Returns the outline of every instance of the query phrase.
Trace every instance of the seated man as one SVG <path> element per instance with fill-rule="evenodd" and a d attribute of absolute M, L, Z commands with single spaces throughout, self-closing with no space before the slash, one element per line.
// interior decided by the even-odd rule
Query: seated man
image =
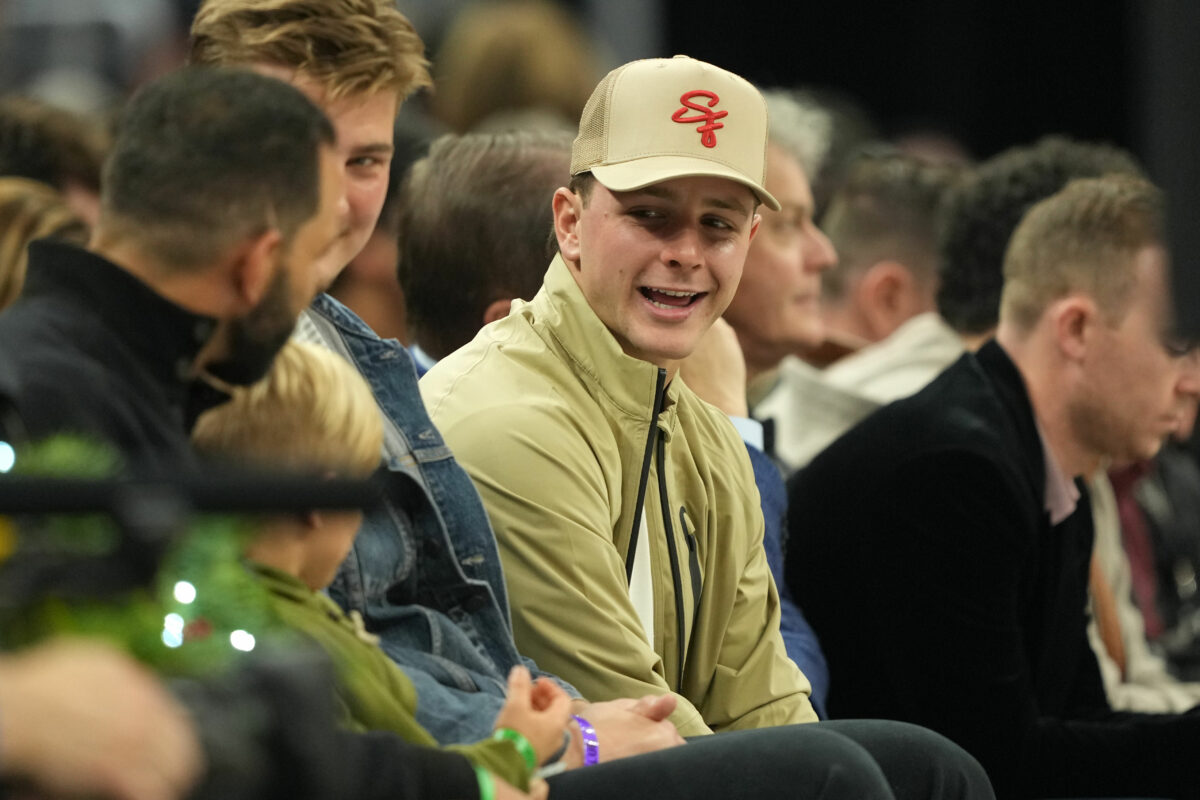
<path fill-rule="evenodd" d="M 572 187 L 556 191 L 552 207 L 559 250 L 537 296 L 436 365 L 421 382 L 430 412 L 477 483 L 496 529 L 514 602 L 514 629 L 521 649 L 595 697 L 670 692 L 677 700 L 676 726 L 689 735 L 814 721 L 806 680 L 783 651 L 777 598 L 762 546 L 763 521 L 745 448 L 726 416 L 697 398 L 676 375 L 679 363 L 726 309 L 758 222 L 757 204 L 779 205 L 762 186 L 767 118 L 762 97 L 743 79 L 707 64 L 680 57 L 633 62 L 609 73 L 588 102 L 572 152 Z M 988 792 L 944 742 L 912 727 L 900 731 L 876 722 L 848 722 L 751 732 L 797 743 L 792 782 L 804 780 L 804 740 L 831 730 L 877 765 L 890 793 Z M 959 778 L 936 789 L 927 779 L 950 765 Z M 901 759 L 922 774 L 920 789 L 897 770 Z M 736 749 L 740 734 L 723 734 L 714 739 Z"/>
<path fill-rule="evenodd" d="M 484 324 L 506 317 L 514 299 L 531 300 L 540 286 L 547 256 L 547 234 L 552 230 L 550 199 L 569 176 L 570 138 L 526 132 L 443 135 L 413 167 L 401 191 L 402 202 L 400 275 L 406 294 L 414 338 L 410 351 L 421 374 L 447 354 L 468 343 Z M 781 595 L 781 630 L 787 652 L 813 684 L 812 704 L 820 715 L 828 674 L 815 636 L 790 598 Z M 761 450 L 761 435 L 757 447 L 748 444 L 766 520 L 764 541 L 773 575 L 782 582 L 781 532 L 783 528 L 784 487 L 777 470 Z M 700 397 L 745 418 L 744 379 L 734 381 L 739 407 L 731 410 L 697 388 Z M 766 187 L 775 194 L 771 157 L 768 153 Z M 751 246 L 749 264 L 763 239 L 758 237 Z M 722 379 L 728 366 L 717 363 L 715 370 Z M 778 252 L 779 246 L 767 244 L 766 253 Z M 796 243 L 784 234 L 784 249 Z"/>
<path fill-rule="evenodd" d="M 845 180 L 832 197 L 821 223 L 838 254 L 838 264 L 821 276 L 820 309 L 806 310 L 805 315 L 824 318 L 816 339 L 798 343 L 811 349 L 829 336 L 863 345 L 821 370 L 792 355 L 772 363 L 774 378 L 753 410 L 756 417 L 774 420 L 775 454 L 791 471 L 800 467 L 856 423 L 883 404 L 915 392 L 956 359 L 963 349 L 960 339 L 936 314 L 937 262 L 935 229 L 936 211 L 953 172 L 902 156 L 864 156 L 851 166 Z"/>
<path fill-rule="evenodd" d="M 918 394 L 883 408 L 837 441 L 794 478 L 790 486 L 791 536 L 786 576 L 817 630 L 837 679 L 828 698 L 833 715 L 881 716 L 924 724 L 959 742 L 982 761 L 1002 797 L 1198 796 L 1200 770 L 1188 755 L 1200 744 L 1200 716 L 1114 714 L 1109 708 L 1086 634 L 1085 606 L 1092 541 L 1092 515 L 1072 478 L 1090 474 L 1103 459 L 1132 460 L 1152 456 L 1200 390 L 1196 357 L 1171 337 L 1166 254 L 1161 243 L 1161 200 L 1155 188 L 1135 177 L 1078 180 L 1032 209 L 1015 232 L 1006 257 L 1000 321 L 995 340 L 959 360 Z"/>
<path fill-rule="evenodd" d="M 116 447 L 133 463 L 175 466 L 193 462 L 187 434 L 194 415 L 224 398 L 211 379 L 234 384 L 252 382 L 262 375 L 317 290 L 315 261 L 337 238 L 342 179 L 336 163 L 334 132 L 325 116 L 297 90 L 256 74 L 204 68 L 184 68 L 144 88 L 126 108 L 106 168 L 99 221 L 86 248 L 47 240 L 31 245 L 24 293 L 0 315 L 1 396 L 11 405 L 31 438 L 66 432 L 90 435 Z"/>

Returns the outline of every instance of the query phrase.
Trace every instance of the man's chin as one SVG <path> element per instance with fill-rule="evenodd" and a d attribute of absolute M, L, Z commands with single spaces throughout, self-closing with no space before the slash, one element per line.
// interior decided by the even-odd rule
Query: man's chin
<path fill-rule="evenodd" d="M 351 233 L 343 235 L 328 251 L 323 257 L 317 260 L 315 266 L 318 282 L 318 291 L 327 292 L 341 274 L 366 245 L 372 231 L 368 230 L 365 236 Z"/>

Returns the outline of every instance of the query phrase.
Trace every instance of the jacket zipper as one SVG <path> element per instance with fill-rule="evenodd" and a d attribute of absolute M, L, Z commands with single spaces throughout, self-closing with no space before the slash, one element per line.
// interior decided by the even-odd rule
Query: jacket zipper
<path fill-rule="evenodd" d="M 640 526 L 648 480 L 648 475 L 657 435 L 657 423 L 665 393 L 666 369 L 658 368 L 652 417 L 648 433 L 640 476 L 630 539 L 626 557 L 626 569 L 627 583 L 632 583 L 632 574 L 640 531 Z"/>
<path fill-rule="evenodd" d="M 678 660 L 677 688 L 682 685 L 686 655 L 686 630 L 681 569 L 671 521 L 670 505 L 666 487 L 664 470 L 665 456 L 665 444 L 658 434 L 658 421 L 663 409 L 665 395 L 666 369 L 658 368 L 652 416 L 647 436 L 639 482 L 629 546 L 626 557 L 626 570 L 627 582 L 631 582 L 651 462 L 657 450 L 657 462 L 660 505 L 665 532 L 672 577 L 676 617 Z M 694 545 L 684 523 L 683 531 L 689 538 L 689 565 L 693 580 L 693 590 L 698 591 L 699 564 Z M 681 506 L 680 512 L 682 523 L 684 510 Z"/>
<path fill-rule="evenodd" d="M 664 466 L 665 443 L 660 437 L 657 442 L 657 460 L 660 503 L 672 576 L 674 592 L 677 634 L 678 670 L 677 689 L 682 687 L 686 649 L 686 632 L 682 580 L 679 559 L 672 527 L 669 500 L 667 494 Z"/>

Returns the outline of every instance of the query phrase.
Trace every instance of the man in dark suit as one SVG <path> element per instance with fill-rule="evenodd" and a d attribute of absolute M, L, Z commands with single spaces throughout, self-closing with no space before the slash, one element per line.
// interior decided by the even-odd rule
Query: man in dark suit
<path fill-rule="evenodd" d="M 1200 372 L 1194 352 L 1172 338 L 1166 253 L 1162 245 L 1160 195 L 1139 178 L 1080 180 L 1032 209 L 1012 238 L 1005 264 L 1005 283 L 997 338 L 955 363 L 922 392 L 874 414 L 831 446 L 791 482 L 787 580 L 820 636 L 835 676 L 828 703 L 832 716 L 881 716 L 923 724 L 954 739 L 984 763 L 1000 797 L 1144 795 L 1195 798 L 1200 790 L 1200 715 L 1118 715 L 1109 709 L 1086 635 L 1086 594 L 1093 525 L 1077 479 L 1107 461 L 1147 459 L 1182 421 L 1188 401 L 1200 391 Z"/>

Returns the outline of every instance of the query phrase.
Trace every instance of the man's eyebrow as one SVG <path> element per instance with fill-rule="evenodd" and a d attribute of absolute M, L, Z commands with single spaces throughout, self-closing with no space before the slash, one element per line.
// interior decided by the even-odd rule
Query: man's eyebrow
<path fill-rule="evenodd" d="M 704 205 L 732 211 L 739 214 L 748 220 L 752 214 L 751 210 L 744 204 L 735 199 L 718 196 L 704 197 Z M 641 194 L 667 200 L 678 200 L 678 193 L 661 186 L 651 185 L 641 189 L 630 191 L 632 195 Z"/>
<path fill-rule="evenodd" d="M 351 148 L 350 152 L 355 155 L 392 155 L 395 149 L 393 144 L 388 142 L 377 142 L 360 145 Z"/>
<path fill-rule="evenodd" d="M 719 197 L 709 197 L 705 199 L 705 204 L 714 207 L 732 211 L 749 220 L 752 213 L 750 209 L 744 204 L 736 200 Z"/>

